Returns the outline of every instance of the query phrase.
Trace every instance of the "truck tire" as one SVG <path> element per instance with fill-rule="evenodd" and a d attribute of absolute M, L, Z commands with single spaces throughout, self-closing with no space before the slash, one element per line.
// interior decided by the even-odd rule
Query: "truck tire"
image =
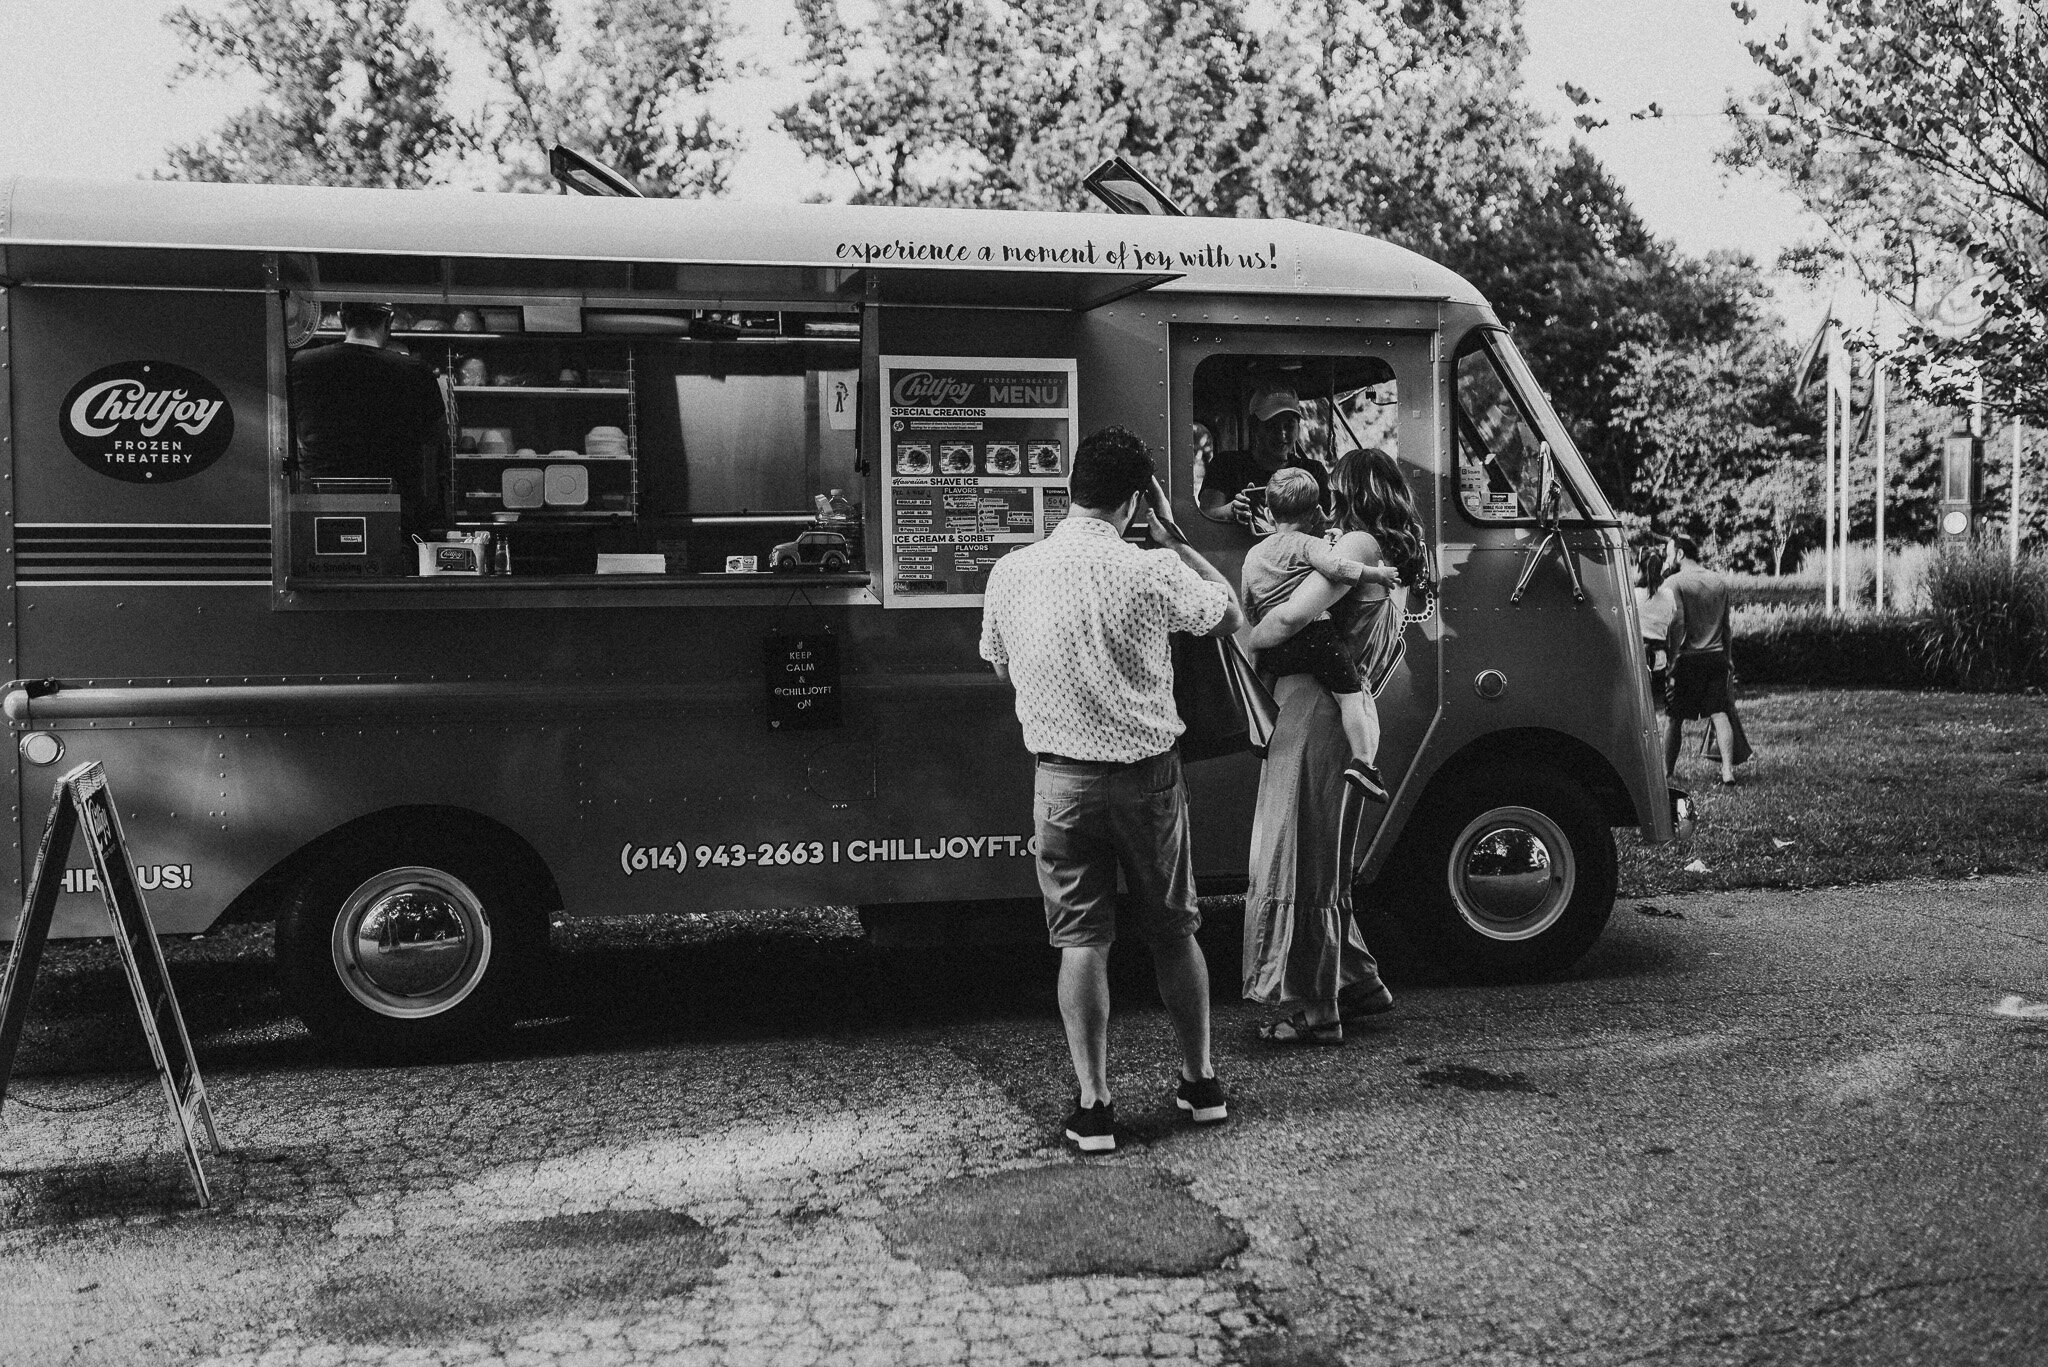
<path fill-rule="evenodd" d="M 366 1061 L 393 1062 L 460 1055 L 487 1044 L 513 1020 L 547 945 L 546 918 L 506 873 L 510 862 L 495 844 L 471 836 L 425 831 L 348 841 L 316 858 L 292 888 L 276 929 L 277 962 L 285 1001 L 316 1036 L 331 1047 Z"/>
<path fill-rule="evenodd" d="M 1486 980 L 1526 980 L 1558 974 L 1578 960 L 1598 938 L 1611 913 L 1617 888 L 1617 857 L 1611 830 L 1599 804 L 1574 780 L 1552 772 L 1488 768 L 1443 776 L 1416 812 L 1379 880 L 1361 895 L 1361 905 L 1383 907 L 1444 969 Z"/>

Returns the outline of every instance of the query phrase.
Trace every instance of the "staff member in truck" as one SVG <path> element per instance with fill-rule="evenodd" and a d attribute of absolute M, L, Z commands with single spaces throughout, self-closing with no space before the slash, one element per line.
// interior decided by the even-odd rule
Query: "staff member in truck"
<path fill-rule="evenodd" d="M 1115 1149 L 1115 1117 L 1107 1081 L 1108 955 L 1118 929 L 1118 869 L 1127 881 L 1129 922 L 1150 944 L 1158 984 L 1182 1054 L 1175 1104 L 1198 1124 L 1226 1120 L 1227 1104 L 1210 1059 L 1209 974 L 1200 948 L 1186 794 L 1176 742 L 1184 727 L 1174 704 L 1169 632 L 1225 637 L 1244 622 L 1231 584 L 1192 548 L 1173 538 L 1162 515 L 1150 518 L 1151 538 L 1167 549 L 1144 550 L 1124 542 L 1123 533 L 1153 486 L 1153 462 L 1142 440 L 1120 427 L 1092 433 L 1074 452 L 1068 516 L 1042 541 L 1002 557 L 988 578 L 980 653 L 1013 688 L 1025 745 L 1037 755 L 1034 802 L 1037 866 L 1051 943 L 1061 951 L 1058 998 L 1079 1092 L 1064 1127 L 1066 1138 L 1087 1153 Z"/>
<path fill-rule="evenodd" d="M 1271 531 L 1271 523 L 1255 503 L 1256 491 L 1262 491 L 1273 473 L 1285 467 L 1302 469 L 1315 478 L 1323 505 L 1329 504 L 1329 474 L 1317 461 L 1302 454 L 1298 448 L 1303 414 L 1293 389 L 1271 386 L 1254 391 L 1250 406 L 1251 432 L 1250 450 L 1216 453 L 1204 466 L 1196 503 L 1204 515 L 1214 521 L 1239 523 L 1260 532 Z"/>
<path fill-rule="evenodd" d="M 332 476 L 389 478 L 401 501 L 401 528 L 407 532 L 424 530 L 439 512 L 439 469 L 448 429 L 446 406 L 438 379 L 423 362 L 389 348 L 393 311 L 387 304 L 343 303 L 340 312 L 345 335 L 341 342 L 296 353 L 289 367 L 300 479 Z"/>

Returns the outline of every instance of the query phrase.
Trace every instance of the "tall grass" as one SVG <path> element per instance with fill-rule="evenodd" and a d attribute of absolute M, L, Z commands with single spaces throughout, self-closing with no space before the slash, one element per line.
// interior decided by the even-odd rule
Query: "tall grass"
<path fill-rule="evenodd" d="M 1980 539 L 1944 547 L 1933 556 L 1926 575 L 1930 611 L 1921 644 L 1922 658 L 1930 674 L 1967 689 L 2011 690 L 2048 681 L 2048 560 L 2033 552 L 2012 563 L 2005 547 Z"/>
<path fill-rule="evenodd" d="M 1736 605 L 1800 607 L 1825 604 L 1824 557 L 1817 551 L 1807 553 L 1796 568 L 1782 576 L 1730 575 L 1731 592 Z M 1923 544 L 1887 547 L 1885 611 L 1917 615 L 1928 610 L 1927 572 L 1936 550 Z M 1877 556 L 1872 545 L 1852 545 L 1848 551 L 1849 605 L 1866 609 L 1875 605 L 1875 575 Z"/>

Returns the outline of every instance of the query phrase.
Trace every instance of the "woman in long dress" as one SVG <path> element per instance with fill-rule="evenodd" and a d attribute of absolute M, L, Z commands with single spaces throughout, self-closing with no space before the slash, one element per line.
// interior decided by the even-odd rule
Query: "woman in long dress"
<path fill-rule="evenodd" d="M 1279 717 L 1263 768 L 1254 822 L 1244 926 L 1243 994 L 1248 1000 L 1296 1008 L 1290 1016 L 1261 1027 L 1261 1038 L 1274 1045 L 1337 1045 L 1343 1042 L 1343 1019 L 1388 1010 L 1393 1003 L 1356 923 L 1352 899 L 1362 808 L 1343 774 L 1350 753 L 1334 700 L 1311 676 L 1291 674 L 1277 681 Z M 1339 460 L 1330 480 L 1337 507 L 1337 555 L 1369 564 L 1393 563 L 1407 585 L 1427 584 L 1428 561 L 1423 529 L 1398 464 L 1384 451 L 1354 450 Z M 1263 618 L 1249 639 L 1253 650 L 1270 650 L 1326 611 L 1339 622 L 1369 690 L 1376 693 L 1401 656 L 1401 601 L 1380 585 L 1363 583 L 1351 589 L 1311 574 L 1289 600 Z"/>

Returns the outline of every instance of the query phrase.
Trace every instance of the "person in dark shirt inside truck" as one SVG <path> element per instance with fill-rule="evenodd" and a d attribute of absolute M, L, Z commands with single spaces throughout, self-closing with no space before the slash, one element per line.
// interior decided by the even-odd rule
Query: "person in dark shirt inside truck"
<path fill-rule="evenodd" d="M 1248 451 L 1217 452 L 1206 461 L 1197 498 L 1198 509 L 1212 521 L 1239 523 L 1260 536 L 1272 530 L 1272 521 L 1263 508 L 1263 489 L 1273 473 L 1284 467 L 1307 471 L 1316 482 L 1321 500 L 1328 505 L 1329 475 L 1321 463 L 1298 450 L 1304 416 L 1294 390 L 1281 386 L 1266 386 L 1253 393 L 1249 408 L 1251 445 Z"/>
<path fill-rule="evenodd" d="M 447 436 L 446 406 L 438 379 L 424 363 L 389 347 L 393 313 L 388 305 L 348 302 L 340 307 L 344 341 L 295 353 L 290 364 L 291 396 L 300 477 L 384 477 L 401 498 L 401 528 L 408 532 L 424 530 L 439 511 L 439 461 Z"/>

